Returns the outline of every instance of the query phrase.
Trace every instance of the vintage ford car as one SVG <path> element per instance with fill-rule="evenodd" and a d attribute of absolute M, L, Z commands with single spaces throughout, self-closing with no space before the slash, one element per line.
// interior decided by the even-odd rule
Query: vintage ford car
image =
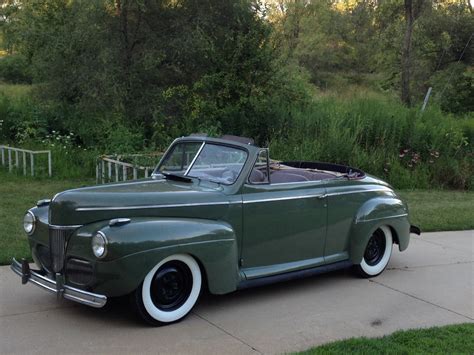
<path fill-rule="evenodd" d="M 12 270 L 22 277 L 22 283 L 31 282 L 61 297 L 95 307 L 104 307 L 108 298 L 129 295 L 133 306 L 141 318 L 153 325 L 162 325 L 180 320 L 190 312 L 204 288 L 214 294 L 225 294 L 239 289 L 302 277 L 352 266 L 362 277 L 372 277 L 381 273 L 388 264 L 395 243 L 401 252 L 408 247 L 410 232 L 419 233 L 419 228 L 410 225 L 407 207 L 388 184 L 357 169 L 329 163 L 294 161 L 281 162 L 270 160 L 268 150 L 255 146 L 251 140 L 229 136 L 218 139 L 201 136 L 190 136 L 175 140 L 162 158 L 151 178 L 76 189 L 59 193 L 51 200 L 42 200 L 24 216 L 24 226 L 38 270 L 31 270 L 26 260 L 12 262 Z"/>

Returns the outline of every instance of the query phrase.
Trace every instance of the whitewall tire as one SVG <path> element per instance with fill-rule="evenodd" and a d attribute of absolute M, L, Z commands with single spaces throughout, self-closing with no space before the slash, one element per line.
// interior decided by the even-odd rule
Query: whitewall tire
<path fill-rule="evenodd" d="M 196 303 L 200 294 L 202 282 L 202 277 L 200 267 L 194 258 L 185 254 L 177 254 L 168 257 L 159 262 L 146 276 L 143 282 L 134 293 L 132 299 L 132 303 L 139 316 L 148 323 L 154 325 L 164 325 L 179 321 L 185 317 L 192 309 Z"/>
<path fill-rule="evenodd" d="M 374 231 L 369 240 L 365 250 L 363 258 L 360 264 L 356 266 L 356 270 L 360 276 L 367 278 L 377 276 L 383 272 L 388 264 L 392 253 L 393 241 L 392 233 L 390 227 L 386 226 L 382 226 Z"/>

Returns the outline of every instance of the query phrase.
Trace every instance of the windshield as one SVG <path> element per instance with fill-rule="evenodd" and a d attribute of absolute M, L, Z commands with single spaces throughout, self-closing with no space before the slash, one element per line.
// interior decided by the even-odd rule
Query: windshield
<path fill-rule="evenodd" d="M 234 147 L 227 146 L 209 143 L 195 142 L 183 142 L 173 146 L 171 151 L 166 156 L 160 165 L 158 171 L 164 174 L 169 174 L 192 177 L 224 184 L 233 184 L 238 177 L 247 159 L 247 151 Z"/>

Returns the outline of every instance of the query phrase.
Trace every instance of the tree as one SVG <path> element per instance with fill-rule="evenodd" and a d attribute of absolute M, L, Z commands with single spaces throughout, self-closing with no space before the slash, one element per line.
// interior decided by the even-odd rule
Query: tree
<path fill-rule="evenodd" d="M 420 15 L 424 0 L 404 0 L 405 21 L 406 25 L 401 57 L 401 101 L 408 106 L 411 106 L 411 100 L 410 85 L 411 75 L 412 53 L 412 39 L 414 24 L 417 19 Z"/>
<path fill-rule="evenodd" d="M 285 76 L 276 63 L 278 58 L 270 40 L 271 28 L 265 19 L 263 6 L 256 0 L 237 0 L 232 2 L 217 0 L 27 0 L 20 8 L 17 48 L 31 63 L 37 93 L 41 100 L 59 106 L 65 112 L 55 118 L 68 129 L 78 133 L 90 142 L 99 139 L 103 132 L 115 132 L 123 128 L 142 135 L 141 143 L 153 141 L 164 145 L 169 137 L 202 130 L 251 135 L 264 141 L 273 125 L 268 122 L 276 117 L 269 112 L 279 103 L 295 101 L 296 94 L 284 90 L 293 80 Z"/>

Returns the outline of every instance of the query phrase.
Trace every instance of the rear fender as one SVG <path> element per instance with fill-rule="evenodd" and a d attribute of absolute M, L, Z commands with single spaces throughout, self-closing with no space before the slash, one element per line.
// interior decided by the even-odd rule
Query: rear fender
<path fill-rule="evenodd" d="M 401 200 L 396 197 L 383 196 L 374 198 L 367 201 L 360 208 L 355 216 L 351 230 L 350 251 L 350 260 L 355 264 L 359 264 L 362 260 L 367 243 L 374 231 L 385 224 L 390 227 L 392 231 L 392 236 L 394 240 L 399 246 L 399 250 L 402 251 L 408 247 L 410 230 L 410 224 L 408 218 L 408 211 L 406 206 Z"/>

